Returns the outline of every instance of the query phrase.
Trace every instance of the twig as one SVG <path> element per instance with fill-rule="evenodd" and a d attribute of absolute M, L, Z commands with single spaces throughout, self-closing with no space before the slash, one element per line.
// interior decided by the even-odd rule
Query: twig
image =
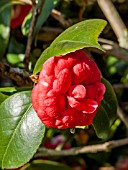
<path fill-rule="evenodd" d="M 17 1 L 22 2 L 26 4 L 32 5 L 32 4 L 31 0 L 19 0 Z M 11 0 L 14 1 L 16 0 Z"/>
<path fill-rule="evenodd" d="M 34 27 L 36 23 L 36 17 L 37 13 L 36 6 L 36 1 L 34 0 L 32 0 L 32 19 L 30 27 L 29 32 L 27 43 L 25 54 L 24 62 L 25 68 L 27 71 L 28 69 L 29 61 L 31 49 L 32 41 L 33 41 L 33 37 Z"/>
<path fill-rule="evenodd" d="M 124 48 L 128 48 L 128 33 L 127 29 L 120 16 L 119 15 L 118 11 L 116 9 L 111 0 L 97 0 L 98 3 L 101 9 L 106 17 L 110 23 L 110 24 L 118 39 L 120 46 Z"/>
<path fill-rule="evenodd" d="M 30 75 L 28 72 L 23 69 L 10 67 L 9 65 L 2 63 L 0 63 L 0 73 L 1 77 L 5 77 L 9 78 L 15 82 L 18 86 L 31 86 L 32 84 L 32 83 L 29 77 Z"/>
<path fill-rule="evenodd" d="M 100 38 L 99 37 L 99 41 L 101 44 L 102 48 L 106 51 L 108 55 L 111 55 L 117 57 L 119 59 L 121 59 L 125 61 L 128 61 L 128 50 L 120 47 L 117 43 L 112 41 Z"/>
<path fill-rule="evenodd" d="M 109 55 L 116 57 L 116 58 L 124 60 L 124 61 L 128 61 L 128 50 L 125 49 L 120 47 L 118 44 L 112 41 L 106 39 L 100 38 L 99 39 L 99 43 L 100 43 L 102 47 L 106 52 L 106 54 L 105 52 L 106 56 L 111 56 Z M 95 49 L 92 49 L 90 50 L 98 53 L 103 54 L 103 52 L 99 50 Z"/>
<path fill-rule="evenodd" d="M 128 89 L 128 83 L 126 84 L 114 84 L 112 85 L 114 89 L 124 89 L 124 88 Z"/>
<path fill-rule="evenodd" d="M 28 70 L 29 61 L 30 57 L 31 48 L 33 40 L 34 36 L 33 38 L 34 28 L 35 27 L 37 20 L 37 18 L 40 13 L 44 3 L 44 0 L 42 0 L 40 5 L 38 9 L 36 7 L 36 0 L 31 0 L 32 4 L 32 18 L 30 26 L 29 33 L 28 37 L 27 44 L 26 48 L 24 61 L 25 69 Z"/>
<path fill-rule="evenodd" d="M 40 148 L 39 147 L 39 151 L 35 156 L 35 158 L 43 157 L 54 156 L 65 156 L 76 155 L 88 153 L 94 153 L 106 151 L 110 151 L 110 150 L 118 147 L 123 146 L 128 144 L 128 138 L 126 138 L 124 139 L 117 140 L 113 141 L 115 140 L 107 142 L 106 142 L 102 144 L 91 145 L 82 147 L 70 148 L 72 149 L 57 151 L 57 150 L 42 148 L 44 147 Z"/>
<path fill-rule="evenodd" d="M 67 18 L 60 12 L 54 9 L 53 8 L 51 15 L 51 16 L 61 23 L 62 24 L 64 28 L 66 28 L 72 25 L 73 23 L 71 22 L 73 21 Z"/>
<path fill-rule="evenodd" d="M 121 119 L 124 124 L 125 124 L 126 128 L 128 128 L 128 119 L 125 115 L 120 107 L 118 105 L 117 110 L 117 114 L 120 119 Z"/>

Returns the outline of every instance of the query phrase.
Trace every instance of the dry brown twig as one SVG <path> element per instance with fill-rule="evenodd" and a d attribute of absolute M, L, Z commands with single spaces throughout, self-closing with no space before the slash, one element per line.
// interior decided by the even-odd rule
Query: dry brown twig
<path fill-rule="evenodd" d="M 23 69 L 11 67 L 5 63 L 1 63 L 0 61 L 0 73 L 1 77 L 4 77 L 9 78 L 15 82 L 15 84 L 17 84 L 19 86 L 31 86 L 32 84 L 32 82 L 31 82 L 29 77 L 30 75 L 28 72 Z"/>
<path fill-rule="evenodd" d="M 27 4 L 32 5 L 32 1 L 30 0 L 17 0 L 20 2 Z M 14 0 L 13 0 L 11 1 L 16 1 Z"/>
<path fill-rule="evenodd" d="M 24 61 L 25 69 L 28 70 L 28 68 L 30 57 L 31 48 L 33 40 L 34 36 L 33 38 L 34 28 L 36 24 L 37 18 L 40 13 L 44 3 L 44 0 L 42 0 L 39 8 L 37 10 L 36 5 L 36 0 L 31 0 L 32 4 L 32 18 L 29 31 L 27 42 L 27 44 L 26 48 Z"/>
<path fill-rule="evenodd" d="M 112 85 L 114 89 L 124 89 L 124 88 L 128 89 L 128 83 L 124 84 L 114 84 Z"/>
<path fill-rule="evenodd" d="M 92 48 L 89 50 L 100 54 L 105 54 L 105 56 L 113 56 L 117 58 L 118 59 L 124 60 L 124 61 L 128 62 L 128 50 L 120 47 L 117 43 L 110 40 L 105 39 L 101 38 L 99 38 L 99 42 L 102 47 L 105 51 L 105 53 L 99 50 Z"/>
<path fill-rule="evenodd" d="M 73 24 L 72 22 L 73 21 L 67 18 L 65 18 L 65 16 L 59 11 L 55 9 L 53 9 L 51 13 L 51 16 L 61 23 L 65 29 L 66 28 L 67 28 Z"/>
<path fill-rule="evenodd" d="M 104 152 L 110 151 L 115 148 L 123 146 L 128 144 L 128 138 L 126 138 L 124 139 L 117 140 L 113 141 L 115 140 L 107 142 L 106 142 L 102 144 L 91 145 L 82 147 L 77 147 L 66 150 L 57 151 L 57 150 L 42 148 L 44 147 L 40 148 L 39 147 L 39 151 L 35 156 L 35 158 L 43 157 L 56 156 L 67 156 L 76 155 L 88 153 L 94 153 L 101 152 L 106 151 Z"/>
<path fill-rule="evenodd" d="M 36 1 L 35 0 L 31 0 L 32 2 L 32 19 L 30 27 L 27 41 L 27 45 L 26 48 L 24 61 L 25 69 L 28 70 L 29 61 L 31 48 L 32 43 L 33 39 L 34 25 L 35 27 L 36 21 L 36 17 L 37 13 L 36 6 Z"/>
<path fill-rule="evenodd" d="M 124 48 L 128 49 L 128 33 L 127 29 L 120 16 L 118 12 L 113 4 L 111 0 L 97 0 L 98 3 L 101 9 L 108 20 L 110 24 L 118 39 L 120 46 Z"/>
<path fill-rule="evenodd" d="M 117 114 L 118 116 L 122 121 L 126 127 L 127 129 L 128 127 L 128 119 L 126 115 L 124 114 L 122 109 L 120 109 L 122 108 L 118 106 L 117 109 Z"/>

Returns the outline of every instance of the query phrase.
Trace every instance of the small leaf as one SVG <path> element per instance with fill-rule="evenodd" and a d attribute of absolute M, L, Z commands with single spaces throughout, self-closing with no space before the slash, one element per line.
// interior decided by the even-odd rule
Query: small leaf
<path fill-rule="evenodd" d="M 0 87 L 0 92 L 9 92 L 9 93 L 17 91 L 16 88 L 17 87 L 2 87 L 1 89 Z"/>
<path fill-rule="evenodd" d="M 2 92 L 11 93 L 24 91 L 31 90 L 32 87 L 2 87 L 1 89 L 0 87 L 0 92 Z"/>
<path fill-rule="evenodd" d="M 47 160 L 37 160 L 33 161 L 27 168 L 25 168 L 24 167 L 20 169 L 22 170 L 26 169 L 24 170 L 38 170 L 36 169 L 41 170 L 58 170 L 56 169 L 61 170 L 71 170 L 71 168 L 66 165 L 65 165 L 61 163 L 56 162 Z"/>
<path fill-rule="evenodd" d="M 9 63 L 9 64 L 14 65 L 15 65 L 19 63 L 23 62 L 24 56 L 24 54 L 9 54 L 9 52 L 6 56 L 7 60 Z"/>
<path fill-rule="evenodd" d="M 117 114 L 117 103 L 116 96 L 113 89 L 111 85 L 106 79 L 102 78 L 102 82 L 106 87 L 106 91 L 104 95 L 104 99 L 102 100 L 100 108 L 99 108 L 97 113 L 93 121 L 93 126 L 95 130 L 97 135 L 99 138 L 103 138 L 104 139 L 109 137 L 110 133 L 110 129 L 117 115 L 116 112 Z"/>
<path fill-rule="evenodd" d="M 34 69 L 34 74 L 38 73 L 41 69 L 44 62 L 46 60 L 50 57 L 55 56 L 64 55 L 71 52 L 87 47 L 93 47 L 102 50 L 98 42 L 98 37 L 101 32 L 105 26 L 106 25 L 106 21 L 99 19 L 91 19 L 93 20 L 88 20 L 80 22 L 74 25 L 67 29 L 54 40 L 50 46 L 50 47 L 45 50 L 40 57 L 37 62 Z"/>
<path fill-rule="evenodd" d="M 41 122 L 37 116 L 33 108 L 32 107 L 30 97 L 30 91 L 25 91 L 27 92 L 23 92 L 17 93 L 13 95 L 4 101 L 0 106 L 0 167 L 2 167 L 2 169 L 7 168 L 7 169 L 20 167 L 30 160 L 38 148 L 42 140 L 45 131 L 45 127 Z"/>
<path fill-rule="evenodd" d="M 36 35 L 39 31 L 41 27 L 51 13 L 52 9 L 54 9 L 57 4 L 59 1 L 60 0 L 45 0 L 44 3 L 43 7 L 39 16 L 37 19 L 37 21 L 36 25 L 34 29 L 34 38 Z M 30 25 L 32 17 L 32 10 L 26 17 L 22 25 L 22 31 L 23 35 L 27 36 L 29 32 Z M 37 6 L 38 9 L 42 0 L 39 0 Z"/>

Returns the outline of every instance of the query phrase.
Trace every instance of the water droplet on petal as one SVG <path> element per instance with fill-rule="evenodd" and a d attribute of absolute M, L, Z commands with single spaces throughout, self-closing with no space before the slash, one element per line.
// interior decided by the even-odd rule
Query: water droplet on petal
<path fill-rule="evenodd" d="M 70 128 L 70 133 L 74 134 L 75 132 L 75 128 Z"/>

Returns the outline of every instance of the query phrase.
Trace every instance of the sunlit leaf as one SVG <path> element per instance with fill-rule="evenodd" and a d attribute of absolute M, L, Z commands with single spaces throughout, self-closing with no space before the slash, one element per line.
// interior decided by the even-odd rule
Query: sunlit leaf
<path fill-rule="evenodd" d="M 31 102 L 30 95 L 31 95 L 30 91 L 25 91 L 27 92 L 23 92 L 17 93 L 6 99 L 0 106 L 0 167 L 9 169 L 11 168 L 15 168 L 19 167 L 23 165 L 30 160 L 38 148 L 41 142 L 44 135 L 45 129 L 45 127 L 41 122 L 37 116 L 37 115 L 32 107 Z"/>
<path fill-rule="evenodd" d="M 55 56 L 64 55 L 71 52 L 87 47 L 93 47 L 102 50 L 102 49 L 98 42 L 98 37 L 101 32 L 105 26 L 106 25 L 106 21 L 99 19 L 91 19 L 93 20 L 88 20 L 80 22 L 74 25 L 67 29 L 54 40 L 50 47 L 45 50 L 40 57 L 37 62 L 34 69 L 34 74 L 38 73 L 41 69 L 44 62 L 46 60 L 50 57 Z"/>

